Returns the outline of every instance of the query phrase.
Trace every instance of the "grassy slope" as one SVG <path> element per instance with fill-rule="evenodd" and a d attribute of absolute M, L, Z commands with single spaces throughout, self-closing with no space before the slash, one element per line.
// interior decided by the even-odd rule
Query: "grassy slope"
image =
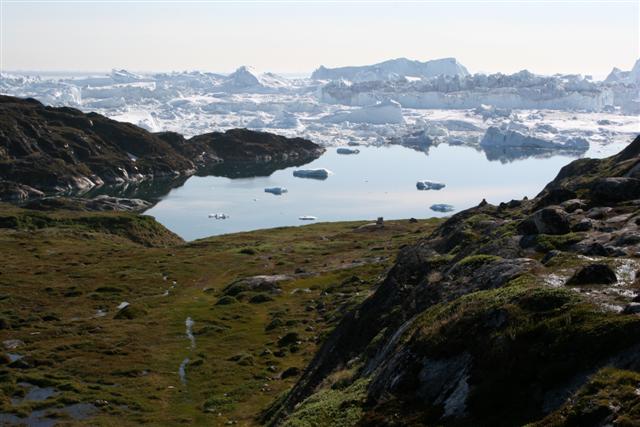
<path fill-rule="evenodd" d="M 99 425 L 178 424 L 220 425 L 235 420 L 241 425 L 254 425 L 256 415 L 292 385 L 296 377 L 280 380 L 278 375 L 288 367 L 304 368 L 325 335 L 346 310 L 369 295 L 372 286 L 391 264 L 398 248 L 433 229 L 438 221 L 395 221 L 376 231 L 355 231 L 361 223 L 318 224 L 297 228 L 284 228 L 223 236 L 182 244 L 156 226 L 129 215 L 72 213 L 37 214 L 40 219 L 35 226 L 30 213 L 0 204 L 0 218 L 16 218 L 17 228 L 0 228 L 0 340 L 21 339 L 25 344 L 12 352 L 24 355 L 28 368 L 9 367 L 0 363 L 0 412 L 12 411 L 25 414 L 34 407 L 74 402 L 108 401 L 94 420 Z M 295 279 L 282 284 L 283 293 L 260 305 L 243 301 L 229 305 L 216 305 L 223 287 L 238 277 L 262 274 L 293 274 L 298 269 Z M 9 398 L 18 388 L 15 383 L 23 380 L 56 387 L 61 393 L 42 403 L 34 402 L 11 408 Z M 277 340 L 289 332 L 298 332 L 300 343 L 286 346 L 280 358 L 266 351 L 278 352 Z M 132 319 L 114 319 L 118 303 L 128 301 L 138 314 Z M 195 321 L 196 348 L 191 350 L 184 330 L 187 316 Z M 179 381 L 178 366 L 185 357 L 189 357 L 186 386 Z M 117 233 L 105 233 L 103 222 L 125 222 Z M 279 316 L 282 325 L 266 332 L 264 328 Z M 363 280 L 358 284 L 344 282 L 355 275 Z M 99 309 L 108 310 L 105 317 L 94 317 Z M 297 288 L 309 288 L 311 292 L 293 292 Z"/>

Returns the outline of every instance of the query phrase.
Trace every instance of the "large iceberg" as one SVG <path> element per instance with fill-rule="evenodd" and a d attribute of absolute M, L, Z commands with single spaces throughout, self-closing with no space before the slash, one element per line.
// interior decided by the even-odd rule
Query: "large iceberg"
<path fill-rule="evenodd" d="M 378 80 L 398 80 L 398 78 L 406 76 L 424 78 L 433 78 L 441 75 L 450 76 L 458 76 L 463 77 L 469 75 L 467 69 L 454 58 L 446 58 L 433 60 L 422 62 L 405 58 L 399 58 L 371 65 L 333 68 L 320 67 L 313 72 L 311 78 L 319 80 L 335 80 L 344 79 L 356 82 L 360 82 Z"/>

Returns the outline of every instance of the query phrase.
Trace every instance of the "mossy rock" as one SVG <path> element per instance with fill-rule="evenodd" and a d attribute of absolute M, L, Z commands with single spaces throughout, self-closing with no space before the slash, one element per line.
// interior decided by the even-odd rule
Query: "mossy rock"
<path fill-rule="evenodd" d="M 238 301 L 235 297 L 231 296 L 224 296 L 220 298 L 219 298 L 215 305 L 230 305 L 238 303 Z"/>
<path fill-rule="evenodd" d="M 114 319 L 123 320 L 123 319 L 127 320 L 131 320 L 139 318 L 147 315 L 147 311 L 143 308 L 139 306 L 130 304 L 125 307 L 121 309 L 115 314 Z"/>

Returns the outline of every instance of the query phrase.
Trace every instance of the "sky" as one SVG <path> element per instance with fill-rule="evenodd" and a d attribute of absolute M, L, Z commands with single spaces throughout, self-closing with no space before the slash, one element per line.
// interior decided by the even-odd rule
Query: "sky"
<path fill-rule="evenodd" d="M 320 65 L 331 67 L 368 64 L 399 57 L 422 60 L 454 56 L 472 72 L 514 72 L 524 69 L 540 74 L 577 73 L 604 77 L 615 66 L 628 70 L 640 56 L 640 0 L 616 1 L 416 1 L 309 0 L 241 1 L 128 1 L 122 0 L 64 1 L 0 0 L 0 70 L 104 71 L 119 67 L 134 71 L 170 71 L 193 70 L 230 72 L 241 65 L 250 65 L 259 70 L 283 73 L 309 73 Z"/>

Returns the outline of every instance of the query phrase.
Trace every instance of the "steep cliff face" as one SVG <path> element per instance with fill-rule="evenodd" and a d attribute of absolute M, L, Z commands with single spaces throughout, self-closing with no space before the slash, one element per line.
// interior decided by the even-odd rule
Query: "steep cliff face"
<path fill-rule="evenodd" d="M 534 199 L 491 205 L 483 201 L 479 206 L 455 215 L 417 245 L 404 248 L 377 291 L 356 310 L 345 317 L 323 345 L 292 391 L 265 414 L 265 421 L 295 425 L 320 422 L 330 416 L 343 425 L 520 425 L 536 421 L 544 425 L 624 425 L 630 419 L 637 419 L 640 396 L 619 390 L 640 376 L 640 297 L 640 262 L 637 257 L 640 252 L 640 136 L 618 155 L 602 160 L 581 159 L 570 164 Z"/>
<path fill-rule="evenodd" d="M 84 190 L 101 185 L 140 181 L 144 179 L 187 175 L 222 162 L 237 162 L 256 163 L 309 161 L 319 156 L 323 149 L 310 141 L 299 138 L 287 138 L 270 134 L 239 129 L 202 135 L 187 140 L 179 134 L 169 133 L 154 134 L 131 124 L 118 122 L 95 113 L 86 114 L 76 109 L 46 107 L 35 100 L 0 96 L 0 176 L 3 199 L 22 199 L 38 195 L 38 191 L 50 193 Z"/>

